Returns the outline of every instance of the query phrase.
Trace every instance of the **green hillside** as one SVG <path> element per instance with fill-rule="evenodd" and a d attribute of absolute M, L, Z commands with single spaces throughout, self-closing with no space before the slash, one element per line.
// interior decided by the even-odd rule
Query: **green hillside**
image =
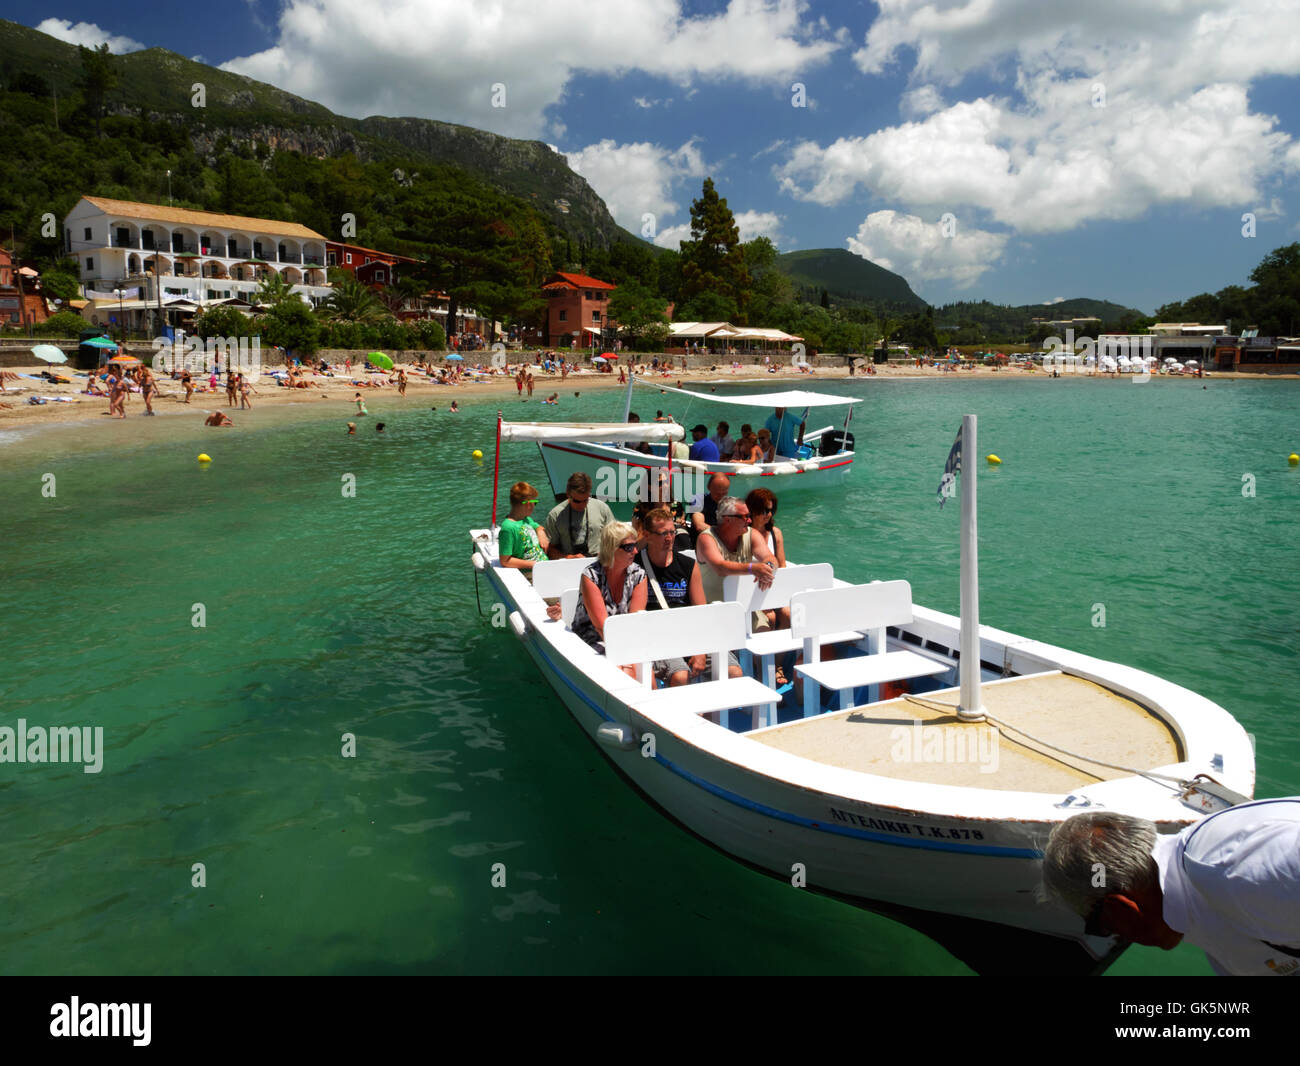
<path fill-rule="evenodd" d="M 641 240 L 617 226 L 601 198 L 568 166 L 565 159 L 540 142 L 514 139 L 467 127 L 425 119 L 373 117 L 359 120 L 335 115 L 325 107 L 264 83 L 200 63 L 163 49 L 153 48 L 112 58 L 119 79 L 105 99 L 107 115 L 135 119 L 154 130 L 167 125 L 187 139 L 205 166 L 217 166 L 223 154 L 233 150 L 264 161 L 277 152 L 295 152 L 314 159 L 336 159 L 350 154 L 362 163 L 383 162 L 404 167 L 421 164 L 456 167 L 505 193 L 525 200 L 561 235 L 580 248 Z M 14 119 L 54 128 L 56 95 L 65 120 L 77 102 L 82 66 L 78 48 L 16 23 L 0 19 L 0 87 L 27 99 Z M 203 107 L 194 106 L 194 84 L 204 86 Z M 162 186 L 140 199 L 156 200 L 167 191 Z M 81 189 L 85 192 L 109 195 L 104 189 Z M 176 135 L 161 135 L 166 148 Z"/>
<path fill-rule="evenodd" d="M 779 255 L 777 266 L 801 289 L 810 290 L 814 303 L 822 290 L 826 290 L 832 302 L 857 304 L 900 311 L 919 310 L 927 306 L 924 300 L 915 294 L 903 277 L 844 249 L 825 248 L 790 252 Z"/>

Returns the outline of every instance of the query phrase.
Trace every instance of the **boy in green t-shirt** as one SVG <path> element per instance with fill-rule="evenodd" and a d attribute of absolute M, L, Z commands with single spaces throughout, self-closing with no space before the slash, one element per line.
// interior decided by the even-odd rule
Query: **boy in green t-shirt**
<path fill-rule="evenodd" d="M 507 518 L 502 521 L 498 541 L 500 563 L 504 567 L 517 568 L 530 571 L 536 561 L 546 559 L 549 541 L 545 530 L 531 517 L 538 501 L 538 491 L 528 483 L 520 481 L 510 488 L 511 509 Z"/>

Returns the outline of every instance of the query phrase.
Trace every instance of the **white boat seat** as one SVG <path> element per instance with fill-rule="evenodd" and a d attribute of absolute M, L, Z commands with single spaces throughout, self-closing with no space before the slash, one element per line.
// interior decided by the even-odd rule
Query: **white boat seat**
<path fill-rule="evenodd" d="M 532 567 L 532 581 L 534 590 L 545 599 L 553 599 L 561 596 L 566 589 L 576 589 L 579 585 L 582 572 L 595 561 L 594 556 L 574 559 L 540 560 Z"/>
<path fill-rule="evenodd" d="M 796 666 L 796 671 L 825 688 L 842 692 L 862 686 L 877 685 L 898 680 L 940 674 L 950 669 L 949 665 L 906 650 L 869 655 Z"/>
<path fill-rule="evenodd" d="M 795 669 L 811 683 L 804 686 L 804 715 L 809 718 L 819 711 L 822 686 L 838 691 L 841 707 L 852 698 L 856 686 L 877 686 L 886 682 L 941 673 L 950 667 L 911 651 L 886 651 L 886 628 L 912 623 L 913 613 L 910 584 L 902 580 L 806 591 L 797 594 L 791 599 L 792 636 L 803 640 L 805 662 Z M 871 654 L 822 663 L 819 656 L 823 635 L 851 627 L 868 634 Z"/>
<path fill-rule="evenodd" d="M 669 707 L 676 711 L 697 715 L 746 707 L 761 706 L 780 700 L 780 693 L 750 677 L 740 677 L 692 684 L 649 691 L 642 696 L 630 697 L 626 702 L 634 709 L 642 711 Z"/>
<path fill-rule="evenodd" d="M 745 609 L 748 633 L 742 653 L 742 667 L 749 671 L 751 655 L 759 658 L 762 682 L 775 688 L 775 656 L 799 649 L 803 642 L 793 636 L 789 628 L 752 633 L 753 611 L 788 607 L 794 594 L 812 589 L 829 589 L 834 585 L 833 566 L 827 563 L 793 565 L 773 571 L 773 583 L 765 590 L 760 589 L 751 575 L 732 575 L 723 579 L 724 600 L 738 602 Z M 854 630 L 824 635 L 820 639 L 823 644 L 862 639 L 862 634 Z M 772 721 L 763 724 L 776 724 Z"/>
<path fill-rule="evenodd" d="M 566 628 L 571 629 L 580 593 L 577 587 L 563 591 L 560 596 L 561 612 L 561 619 Z"/>
<path fill-rule="evenodd" d="M 728 651 L 743 648 L 746 636 L 745 611 L 738 603 L 721 603 L 620 615 L 607 619 L 604 629 L 606 658 L 612 665 L 635 665 L 637 678 L 646 694 L 634 698 L 648 706 L 676 706 L 677 697 L 696 714 L 722 710 L 724 727 L 729 727 L 729 710 L 739 707 L 768 705 L 773 717 L 780 693 L 749 678 L 728 679 L 725 675 Z M 700 654 L 712 655 L 713 682 L 665 689 L 655 693 L 652 664 L 657 660 Z M 697 698 L 688 693 L 695 687 L 708 690 Z"/>

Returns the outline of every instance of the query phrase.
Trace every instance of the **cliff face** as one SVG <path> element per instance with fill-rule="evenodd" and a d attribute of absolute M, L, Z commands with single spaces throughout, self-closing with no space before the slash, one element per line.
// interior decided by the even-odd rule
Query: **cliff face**
<path fill-rule="evenodd" d="M 241 127 L 235 126 L 205 127 L 190 129 L 190 140 L 196 152 L 205 157 L 209 166 L 215 165 L 218 157 L 217 146 L 226 137 L 233 144 L 247 143 L 253 146 L 265 146 L 273 152 L 290 151 L 314 158 L 326 158 L 351 153 L 364 162 L 371 159 L 370 148 L 349 131 L 333 126 L 289 128 L 266 126 Z"/>

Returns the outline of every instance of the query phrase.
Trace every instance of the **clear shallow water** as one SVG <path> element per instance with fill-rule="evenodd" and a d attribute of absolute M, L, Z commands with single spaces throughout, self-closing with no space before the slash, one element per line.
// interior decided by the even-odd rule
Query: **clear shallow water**
<path fill-rule="evenodd" d="M 337 404 L 249 416 L 235 433 L 199 429 L 191 418 L 61 429 L 0 447 L 0 530 L 6 546 L 0 605 L 5 651 L 0 706 L 5 724 L 104 726 L 104 768 L 0 765 L 0 970 L 7 973 L 690 972 L 966 973 L 968 969 L 929 939 L 901 925 L 762 877 L 715 852 L 657 814 L 606 765 L 509 635 L 477 613 L 465 531 L 489 516 L 493 418 L 609 418 L 622 409 L 615 393 L 570 396 L 559 407 L 468 397 L 458 417 L 394 398 L 370 404 L 389 432 L 346 438 Z M 1002 468 L 980 467 L 982 619 L 990 624 L 1155 672 L 1226 706 L 1258 739 L 1259 796 L 1300 794 L 1300 743 L 1294 721 L 1300 586 L 1292 552 L 1300 513 L 1300 475 L 1285 460 L 1300 444 L 1300 392 L 1292 383 L 1060 381 L 855 382 L 833 387 L 866 398 L 853 425 L 866 460 L 833 497 L 787 495 L 778 515 L 793 559 L 830 556 L 848 580 L 908 576 L 918 602 L 956 613 L 958 508 L 934 502 L 942 464 L 963 412 L 980 414 L 980 454 L 998 453 Z M 1208 973 L 1199 950 L 1130 949 L 1112 973 Z M 535 447 L 510 446 L 501 478 L 547 485 Z M 717 414 L 680 397 L 637 394 L 644 415 L 662 406 L 690 424 Z M 357 759 L 339 757 L 344 732 L 357 736 Z M 191 888 L 193 862 L 206 863 L 207 888 Z M 507 887 L 491 887 L 492 863 L 506 863 Z M 57 475 L 57 497 L 40 496 L 44 472 Z M 356 498 L 341 495 L 342 474 L 356 475 Z M 190 625 L 195 602 L 206 607 L 206 628 Z M 1255 476 L 1255 498 L 1241 496 L 1244 473 Z M 1097 603 L 1105 605 L 1106 628 L 1092 626 Z"/>

